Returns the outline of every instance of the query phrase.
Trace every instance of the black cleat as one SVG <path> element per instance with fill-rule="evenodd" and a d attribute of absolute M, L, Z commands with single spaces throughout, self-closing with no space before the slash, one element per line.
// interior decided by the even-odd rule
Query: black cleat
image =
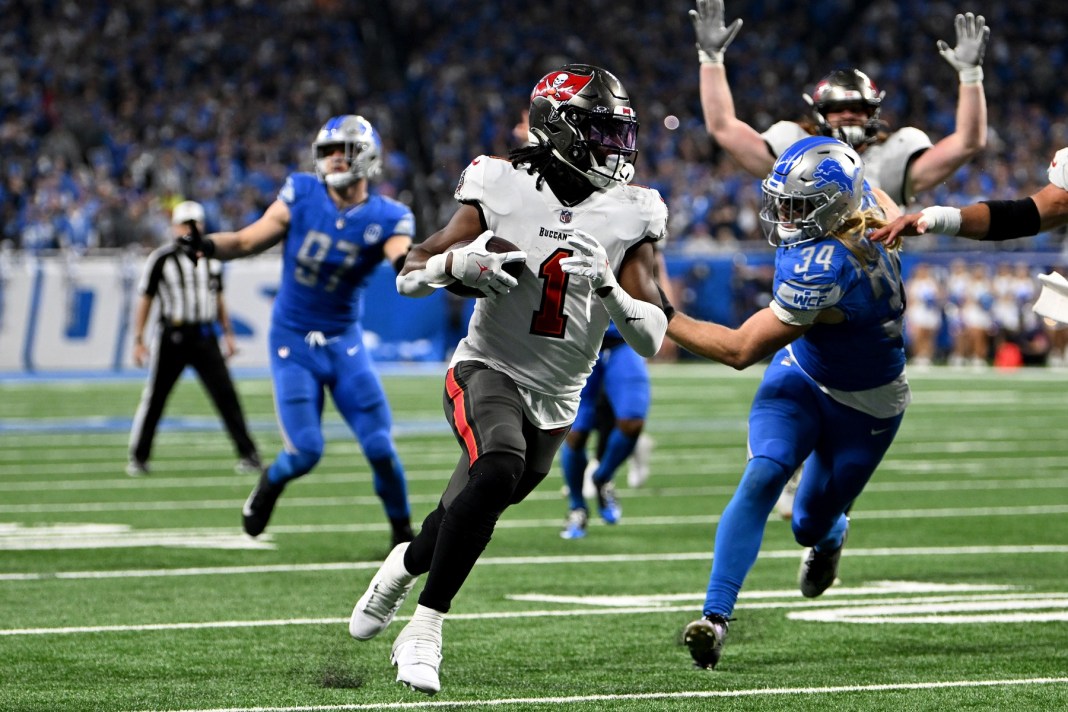
<path fill-rule="evenodd" d="M 265 529 L 277 500 L 285 486 L 269 482 L 267 471 L 264 471 L 255 487 L 244 504 L 242 513 L 243 517 L 243 528 L 246 534 L 255 537 L 262 533 Z"/>
<path fill-rule="evenodd" d="M 830 552 L 820 552 L 813 548 L 806 549 L 799 571 L 799 585 L 802 595 L 809 598 L 814 598 L 819 596 L 835 583 L 845 540 L 842 547 Z"/>
<path fill-rule="evenodd" d="M 689 649 L 694 662 L 695 667 L 709 670 L 714 669 L 720 658 L 727 634 L 730 620 L 720 615 L 714 614 L 694 621 L 687 625 L 683 634 L 683 641 Z"/>

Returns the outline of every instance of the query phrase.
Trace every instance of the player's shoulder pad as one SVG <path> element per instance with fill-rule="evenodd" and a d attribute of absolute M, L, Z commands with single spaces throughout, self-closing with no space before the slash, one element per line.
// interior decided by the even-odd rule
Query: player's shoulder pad
<path fill-rule="evenodd" d="M 643 237 L 659 242 L 666 238 L 668 219 L 668 209 L 665 201 L 657 189 L 645 186 L 632 184 L 624 187 L 632 192 L 635 197 L 642 215 L 646 223 L 646 229 Z"/>
<path fill-rule="evenodd" d="M 415 221 L 413 212 L 407 205 L 393 198 L 376 194 L 374 198 L 379 206 L 379 212 L 383 224 L 386 229 L 385 235 L 389 236 L 400 235 L 414 237 L 415 231 Z"/>
<path fill-rule="evenodd" d="M 511 164 L 507 159 L 486 155 L 479 155 L 471 161 L 461 174 L 454 193 L 454 198 L 460 202 L 481 202 L 485 193 L 487 186 L 493 185 L 498 178 L 514 170 Z"/>
<path fill-rule="evenodd" d="M 836 240 L 828 239 L 822 241 L 781 250 L 777 258 L 774 291 L 774 298 L 785 307 L 798 310 L 823 309 L 837 304 L 845 293 L 844 286 L 846 282 L 845 268 L 850 265 L 848 258 L 848 248 Z"/>
<path fill-rule="evenodd" d="M 1047 171 L 1050 183 L 1064 190 L 1068 190 L 1068 146 L 1059 150 L 1052 159 Z"/>
<path fill-rule="evenodd" d="M 900 153 L 906 156 L 910 156 L 917 151 L 932 147 L 933 143 L 928 134 L 916 127 L 906 126 L 893 131 L 882 144 L 888 149 L 892 149 L 896 153 Z"/>
<path fill-rule="evenodd" d="M 775 123 L 761 134 L 776 158 L 794 143 L 811 135 L 797 122 L 784 120 Z"/>
<path fill-rule="evenodd" d="M 314 188 L 320 184 L 317 176 L 309 173 L 296 172 L 287 176 L 286 180 L 279 192 L 277 198 L 288 205 L 292 205 L 301 198 L 309 194 Z"/>

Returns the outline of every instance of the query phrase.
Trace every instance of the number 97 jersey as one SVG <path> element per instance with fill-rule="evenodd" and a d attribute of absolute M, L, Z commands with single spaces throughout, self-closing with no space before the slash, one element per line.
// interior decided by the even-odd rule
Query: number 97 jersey
<path fill-rule="evenodd" d="M 311 174 L 293 173 L 288 177 L 277 198 L 290 208 L 290 225 L 284 242 L 281 283 L 273 311 L 273 322 L 287 328 L 305 332 L 320 331 L 328 336 L 344 332 L 358 323 L 362 315 L 364 286 L 374 270 L 384 259 L 383 245 L 392 235 L 413 236 L 414 218 L 409 207 L 387 197 L 372 193 L 360 204 L 340 209 L 333 202 L 324 184 Z"/>
<path fill-rule="evenodd" d="M 622 185 L 596 192 L 574 207 L 561 203 L 546 184 L 537 187 L 538 176 L 497 157 L 479 156 L 466 167 L 455 193 L 456 200 L 478 207 L 488 229 L 519 246 L 528 256 L 516 289 L 495 299 L 478 299 L 466 338 L 459 344 L 452 361 L 477 360 L 509 375 L 526 394 L 531 418 L 540 428 L 560 427 L 573 421 L 582 388 L 592 368 L 611 318 L 585 278 L 564 273 L 559 262 L 574 253 L 564 239 L 571 230 L 579 229 L 589 233 L 605 247 L 612 269 L 617 275 L 626 251 L 646 239 L 657 241 L 665 236 L 668 209 L 657 191 L 642 186 Z"/>

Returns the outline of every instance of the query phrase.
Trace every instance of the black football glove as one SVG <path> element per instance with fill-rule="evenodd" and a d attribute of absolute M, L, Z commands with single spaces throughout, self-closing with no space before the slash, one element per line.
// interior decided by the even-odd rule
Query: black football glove
<path fill-rule="evenodd" d="M 215 243 L 211 240 L 206 240 L 201 233 L 195 220 L 189 220 L 184 223 L 189 229 L 188 233 L 178 238 L 179 247 L 190 257 L 195 264 L 200 256 L 210 258 L 214 255 L 215 249 Z"/>

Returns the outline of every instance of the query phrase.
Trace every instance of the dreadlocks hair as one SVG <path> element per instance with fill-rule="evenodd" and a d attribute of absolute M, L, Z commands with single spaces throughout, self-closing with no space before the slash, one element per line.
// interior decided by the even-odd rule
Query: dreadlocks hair
<path fill-rule="evenodd" d="M 529 175 L 540 174 L 536 183 L 536 189 L 540 191 L 545 180 L 543 170 L 548 167 L 553 159 L 552 146 L 547 143 L 539 143 L 534 145 L 525 146 L 513 149 L 509 153 L 508 157 L 514 168 L 518 170 L 524 164 Z"/>

